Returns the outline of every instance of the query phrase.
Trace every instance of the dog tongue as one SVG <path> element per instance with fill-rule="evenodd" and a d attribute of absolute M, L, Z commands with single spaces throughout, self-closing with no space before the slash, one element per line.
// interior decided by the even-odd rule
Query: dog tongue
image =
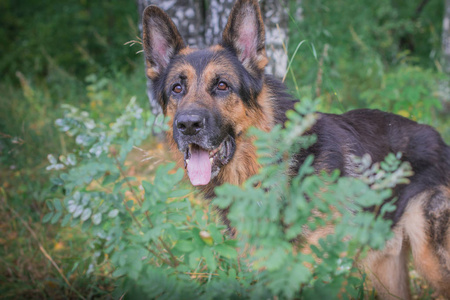
<path fill-rule="evenodd" d="M 211 178 L 211 165 L 208 151 L 206 151 L 197 146 L 193 145 L 191 149 L 191 156 L 187 165 L 188 175 L 192 184 L 195 186 L 208 184 Z"/>

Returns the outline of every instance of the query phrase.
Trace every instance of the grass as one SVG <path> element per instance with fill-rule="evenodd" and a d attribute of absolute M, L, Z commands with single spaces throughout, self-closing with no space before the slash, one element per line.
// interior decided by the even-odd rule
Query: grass
<path fill-rule="evenodd" d="M 87 85 L 73 77 L 60 77 L 60 83 L 53 85 L 35 85 L 22 74 L 18 73 L 16 82 L 9 82 L 0 84 L 0 110 L 2 114 L 0 121 L 0 229 L 7 234 L 0 236 L 0 290 L 1 298 L 12 299 L 22 298 L 33 299 L 78 299 L 80 294 L 88 298 L 110 295 L 113 287 L 109 274 L 79 274 L 73 263 L 79 259 L 73 255 L 84 255 L 85 235 L 79 228 L 62 228 L 58 225 L 42 224 L 41 220 L 47 211 L 45 200 L 57 196 L 57 192 L 50 190 L 50 174 L 45 169 L 48 164 L 47 156 L 50 152 L 57 155 L 70 152 L 73 142 L 57 131 L 54 125 L 55 120 L 62 116 L 61 104 L 70 103 L 93 113 L 95 117 L 110 121 L 120 114 L 123 108 L 132 95 L 138 95 L 141 107 L 148 107 L 145 92 L 145 77 L 142 67 L 128 75 L 120 73 L 115 74 L 109 78 L 91 78 Z M 138 166 L 133 169 L 146 175 Z M 102 99 L 94 97 L 102 92 Z M 71 288 L 65 281 L 64 276 L 70 282 Z M 132 163 L 137 163 L 137 159 L 131 158 Z"/>
<path fill-rule="evenodd" d="M 5 239 L 1 241 L 2 247 L 2 262 L 5 269 L 1 271 L 2 291 L 2 297 L 11 299 L 15 298 L 40 299 L 50 298 L 55 299 L 79 299 L 85 296 L 104 295 L 111 292 L 112 285 L 107 276 L 95 275 L 93 281 L 91 276 L 69 272 L 72 261 L 78 259 L 74 254 L 83 253 L 84 239 L 83 233 L 78 229 L 71 229 L 65 228 L 61 230 L 58 226 L 44 226 L 38 221 L 27 220 L 12 207 L 4 197 L 2 197 L 2 210 L 0 214 L 3 220 L 0 225 L 8 234 Z"/>

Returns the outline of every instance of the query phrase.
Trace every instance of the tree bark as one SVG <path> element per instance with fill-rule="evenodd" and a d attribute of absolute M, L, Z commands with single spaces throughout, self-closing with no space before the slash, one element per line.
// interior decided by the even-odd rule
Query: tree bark
<path fill-rule="evenodd" d="M 209 46 L 217 44 L 221 41 L 222 36 L 222 32 L 227 22 L 234 0 L 211 0 L 207 9 L 206 17 L 206 21 L 205 40 L 207 41 L 207 45 Z"/>
<path fill-rule="evenodd" d="M 286 52 L 287 51 L 288 37 L 288 17 L 287 0 L 261 0 L 260 3 L 264 20 L 266 33 L 266 49 L 269 60 L 269 64 L 266 68 L 266 71 L 278 78 L 283 78 L 287 67 L 288 59 Z"/>
<path fill-rule="evenodd" d="M 441 62 L 442 64 L 442 68 L 445 73 L 450 76 L 450 0 L 445 0 L 445 7 L 443 23 L 442 34 L 442 58 Z M 443 101 L 445 113 L 450 111 L 450 83 L 448 79 L 446 80 L 442 80 L 440 84 L 440 92 L 441 100 Z"/>
<path fill-rule="evenodd" d="M 445 9 L 443 22 L 442 37 L 442 61 L 443 71 L 448 74 L 450 74 L 450 0 L 446 0 L 445 3 Z"/>

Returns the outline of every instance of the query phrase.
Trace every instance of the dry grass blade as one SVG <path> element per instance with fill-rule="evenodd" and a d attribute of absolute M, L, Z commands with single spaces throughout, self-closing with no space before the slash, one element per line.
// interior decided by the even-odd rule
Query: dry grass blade
<path fill-rule="evenodd" d="M 136 39 L 135 40 L 131 40 L 127 42 L 124 43 L 124 45 L 129 45 L 127 46 L 131 47 L 135 45 L 138 44 L 142 45 L 142 39 L 140 37 L 136 37 Z M 140 50 L 135 53 L 137 54 L 143 52 L 143 50 Z"/>
<path fill-rule="evenodd" d="M 25 227 L 29 232 L 38 245 L 39 248 L 42 253 L 50 262 L 61 276 L 66 283 L 72 291 L 73 291 L 82 299 L 87 299 L 80 294 L 70 283 L 67 278 L 64 274 L 62 270 L 53 259 L 46 250 L 43 246 L 39 239 L 37 235 L 34 231 L 29 225 L 19 214 L 15 209 L 8 205 L 7 201 L 3 196 L 2 199 L 3 206 L 10 210 L 13 214 Z"/>

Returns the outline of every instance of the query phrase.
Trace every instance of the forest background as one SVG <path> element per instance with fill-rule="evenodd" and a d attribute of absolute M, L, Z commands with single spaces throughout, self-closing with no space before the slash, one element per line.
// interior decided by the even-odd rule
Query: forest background
<path fill-rule="evenodd" d="M 128 199 L 141 190 L 142 182 L 149 179 L 153 185 L 158 167 L 170 161 L 166 148 L 145 124 L 134 124 L 133 117 L 152 119 L 146 89 L 147 85 L 140 42 L 139 14 L 143 1 L 32 0 L 1 0 L 0 6 L 0 218 L 0 298 L 68 298 L 117 297 L 126 294 L 127 288 L 117 289 L 117 278 L 133 278 L 134 268 L 117 273 L 119 263 L 115 265 L 112 252 L 105 253 L 97 249 L 107 246 L 95 242 L 91 236 L 99 234 L 93 228 L 102 222 L 97 208 L 84 206 L 77 216 L 76 208 L 71 212 L 68 194 L 77 201 L 84 201 L 77 188 L 86 195 L 97 187 L 91 182 L 70 186 L 59 172 L 89 159 L 82 152 L 94 144 L 89 139 L 112 138 L 104 149 L 114 165 L 117 151 L 117 178 L 109 177 L 109 170 L 102 170 L 102 176 L 92 175 L 102 188 L 114 183 L 114 192 Z M 301 99 L 318 99 L 317 109 L 325 112 L 340 113 L 356 108 L 368 107 L 390 111 L 436 128 L 450 144 L 450 95 L 449 90 L 450 54 L 449 28 L 450 4 L 442 0 L 419 0 L 409 1 L 291 0 L 280 3 L 287 20 L 283 27 L 288 37 L 281 46 L 286 50 L 289 69 L 284 78 L 292 93 Z M 217 269 L 225 268 L 228 277 L 232 273 L 223 264 L 234 265 L 222 257 L 233 259 L 236 245 L 215 235 L 213 258 L 205 251 L 197 256 L 205 258 L 205 265 L 199 260 L 200 272 L 178 269 L 204 285 Z M 179 243 L 171 236 L 172 244 L 166 245 L 161 241 L 164 255 L 188 253 L 194 258 L 195 247 L 187 243 Z M 432 297 L 432 292 L 418 276 L 413 276 L 413 293 L 424 299 Z M 208 215 L 212 213 L 191 190 L 186 196 L 192 205 Z M 142 129 L 144 140 L 139 140 L 130 131 Z M 123 213 L 112 209 L 103 214 L 113 218 Z M 197 223 L 214 233 L 216 227 L 208 223 L 201 225 L 201 217 Z M 85 125 L 67 135 L 76 122 Z M 162 263 L 174 268 L 174 263 L 162 257 Z M 72 226 L 61 226 L 61 219 L 67 215 L 67 222 Z M 207 1 L 201 5 L 219 5 L 219 1 Z M 91 168 L 79 176 L 90 176 Z M 102 257 L 92 264 L 93 255 Z M 190 235 L 185 241 L 196 241 Z M 184 258 L 176 258 L 177 265 Z"/>

